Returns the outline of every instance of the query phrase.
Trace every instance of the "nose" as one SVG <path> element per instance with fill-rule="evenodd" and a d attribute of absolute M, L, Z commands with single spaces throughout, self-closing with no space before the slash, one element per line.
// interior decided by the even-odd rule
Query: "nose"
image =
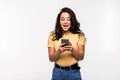
<path fill-rule="evenodd" d="M 64 23 L 67 23 L 67 20 L 65 20 Z"/>

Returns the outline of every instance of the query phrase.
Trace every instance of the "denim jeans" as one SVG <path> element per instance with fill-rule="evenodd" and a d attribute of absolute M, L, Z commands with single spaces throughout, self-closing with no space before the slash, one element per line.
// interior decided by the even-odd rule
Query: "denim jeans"
<path fill-rule="evenodd" d="M 80 70 L 67 70 L 59 69 L 55 67 L 54 66 L 52 76 L 52 80 L 82 80 Z"/>

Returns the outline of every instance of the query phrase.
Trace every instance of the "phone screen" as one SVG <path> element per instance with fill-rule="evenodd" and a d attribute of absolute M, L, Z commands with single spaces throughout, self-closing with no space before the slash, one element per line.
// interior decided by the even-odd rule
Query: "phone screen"
<path fill-rule="evenodd" d="M 62 46 L 68 46 L 69 44 L 69 39 L 61 39 L 61 43 L 66 43 Z"/>

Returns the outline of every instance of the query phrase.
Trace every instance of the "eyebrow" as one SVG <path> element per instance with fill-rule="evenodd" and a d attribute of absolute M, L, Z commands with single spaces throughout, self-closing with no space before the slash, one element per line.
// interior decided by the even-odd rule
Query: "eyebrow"
<path fill-rule="evenodd" d="M 61 17 L 61 18 L 65 18 L 65 17 Z M 69 17 L 67 17 L 67 18 L 71 18 Z"/>

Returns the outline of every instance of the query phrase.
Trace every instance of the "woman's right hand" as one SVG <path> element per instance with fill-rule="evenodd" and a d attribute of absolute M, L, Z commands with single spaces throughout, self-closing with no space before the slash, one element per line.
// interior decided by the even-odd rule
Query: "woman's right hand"
<path fill-rule="evenodd" d="M 65 51 L 64 44 L 66 43 L 64 43 L 59 46 L 59 50 L 60 52 L 64 52 Z"/>

